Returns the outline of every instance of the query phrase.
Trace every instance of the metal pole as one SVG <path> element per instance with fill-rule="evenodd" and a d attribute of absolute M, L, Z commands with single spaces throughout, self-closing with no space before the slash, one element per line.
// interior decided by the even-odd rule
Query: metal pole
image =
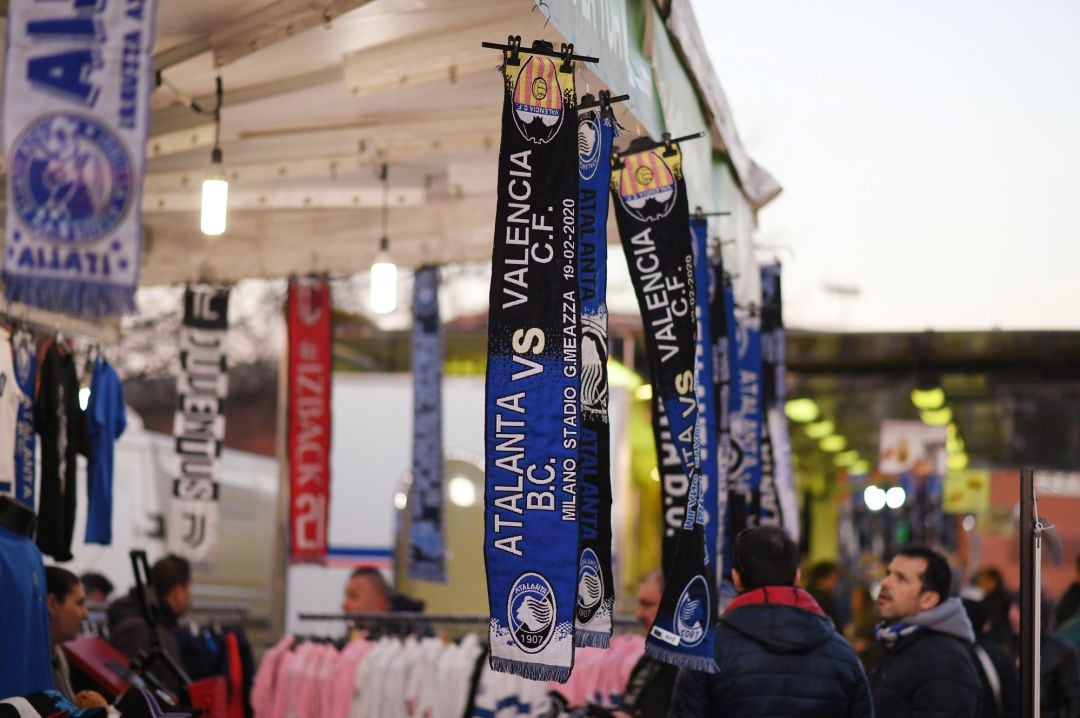
<path fill-rule="evenodd" d="M 1040 609 L 1038 575 L 1038 549 L 1036 533 L 1036 521 L 1034 487 L 1034 471 L 1030 468 L 1022 468 L 1020 475 L 1020 663 L 1021 685 L 1021 718 L 1039 718 L 1038 694 L 1039 680 L 1039 628 L 1038 613 Z"/>

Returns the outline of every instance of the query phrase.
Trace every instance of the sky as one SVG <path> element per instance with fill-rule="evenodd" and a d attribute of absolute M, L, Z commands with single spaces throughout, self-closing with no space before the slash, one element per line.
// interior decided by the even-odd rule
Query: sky
<path fill-rule="evenodd" d="M 918 0 L 691 0 L 709 53 L 729 100 L 740 137 L 752 157 L 776 177 L 785 191 L 759 213 L 758 242 L 785 247 L 775 253 L 784 264 L 785 323 L 794 327 L 849 330 L 893 330 L 1080 329 L 1080 69 L 1080 3 L 1070 0 Z M 841 297 L 825 290 L 827 284 L 858 288 L 858 297 Z"/>

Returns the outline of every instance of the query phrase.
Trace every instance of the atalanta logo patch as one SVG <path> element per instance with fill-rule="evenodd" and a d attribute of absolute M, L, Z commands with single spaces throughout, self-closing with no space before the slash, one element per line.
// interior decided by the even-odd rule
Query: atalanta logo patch
<path fill-rule="evenodd" d="M 578 574 L 578 583 L 576 607 L 576 618 L 579 623 L 586 625 L 594 618 L 602 602 L 604 590 L 603 581 L 598 558 L 592 549 L 586 548 L 581 555 Z"/>
<path fill-rule="evenodd" d="M 523 63 L 514 81 L 512 92 L 513 115 L 516 126 L 523 137 L 530 142 L 537 144 L 546 144 L 555 138 L 561 128 L 564 112 L 564 102 L 555 64 L 551 59 L 533 55 Z"/>
<path fill-rule="evenodd" d="M 680 637 L 683 645 L 692 647 L 701 643 L 705 636 L 708 629 L 710 610 L 708 588 L 704 578 L 698 575 L 691 580 L 681 594 L 676 608 L 675 625 L 676 631 Z"/>
<path fill-rule="evenodd" d="M 511 588 L 508 599 L 507 613 L 513 639 L 516 645 L 524 652 L 534 654 L 544 649 L 550 641 L 554 632 L 556 613 L 556 604 L 553 590 L 549 582 L 538 573 L 531 572 L 523 574 L 516 580 Z"/>
<path fill-rule="evenodd" d="M 676 176 L 660 152 L 650 150 L 627 156 L 619 181 L 618 192 L 621 203 L 628 213 L 640 221 L 651 222 L 666 216 L 675 206 L 677 194 Z"/>
<path fill-rule="evenodd" d="M 581 179 L 588 180 L 593 178 L 599 166 L 602 141 L 598 118 L 595 114 L 583 115 L 579 120 L 578 132 L 579 175 Z"/>
<path fill-rule="evenodd" d="M 92 118 L 80 115 L 57 113 L 43 116 L 28 127 L 13 145 L 9 172 L 12 199 L 17 216 L 35 235 L 58 243 L 75 244 L 94 242 L 113 231 L 129 211 L 133 195 L 133 167 L 124 146 L 109 128 Z"/>

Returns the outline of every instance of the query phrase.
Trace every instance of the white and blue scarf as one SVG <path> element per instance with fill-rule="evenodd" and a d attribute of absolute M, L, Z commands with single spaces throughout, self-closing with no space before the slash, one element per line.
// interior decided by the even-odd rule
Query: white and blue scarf
<path fill-rule="evenodd" d="M 761 325 L 763 370 L 762 390 L 765 413 L 763 436 L 768 438 L 768 447 L 763 449 L 771 464 L 771 477 L 780 525 L 797 541 L 799 534 L 799 517 L 792 462 L 790 438 L 785 410 L 786 394 L 786 337 L 782 316 L 781 269 L 778 263 L 761 267 L 762 294 L 763 298 Z"/>
<path fill-rule="evenodd" d="M 443 339 L 439 311 L 439 268 L 428 264 L 415 271 L 413 296 L 412 365 L 414 392 L 412 474 L 409 505 L 410 513 L 410 539 L 408 574 L 411 579 L 442 583 L 447 582 L 444 528 L 442 420 L 442 381 Z"/>
<path fill-rule="evenodd" d="M 578 226 L 579 236 L 579 284 L 581 303 L 581 429 L 580 454 L 581 476 L 578 513 L 580 554 L 578 567 L 575 641 L 577 646 L 608 647 L 612 631 L 615 594 L 612 564 L 609 398 L 608 375 L 607 250 L 608 185 L 610 181 L 612 144 L 616 129 L 609 107 L 605 103 L 599 111 L 580 115 L 578 125 L 579 176 Z"/>
<path fill-rule="evenodd" d="M 485 419 L 485 555 L 490 611 L 491 668 L 535 680 L 567 681 L 573 664 L 579 540 L 577 514 L 580 433 L 577 204 L 579 199 L 576 100 L 573 64 L 562 59 L 506 50 L 503 69 L 504 95 L 489 315 Z"/>
<path fill-rule="evenodd" d="M 39 0 L 12 0 L 8 12 L 4 92 L 5 149 L 8 167 L 6 242 L 2 272 L 7 298 L 47 309 L 82 315 L 110 315 L 133 311 L 141 259 L 142 210 L 141 202 L 153 75 L 150 55 L 154 42 L 157 0 L 102 2 Z"/>
<path fill-rule="evenodd" d="M 36 377 L 36 347 L 33 333 L 29 329 L 21 328 L 16 330 L 12 337 L 13 364 L 15 375 L 21 394 L 21 398 L 17 416 L 15 446 L 15 497 L 23 503 L 31 507 L 35 507 L 35 473 L 36 429 L 34 416 Z"/>

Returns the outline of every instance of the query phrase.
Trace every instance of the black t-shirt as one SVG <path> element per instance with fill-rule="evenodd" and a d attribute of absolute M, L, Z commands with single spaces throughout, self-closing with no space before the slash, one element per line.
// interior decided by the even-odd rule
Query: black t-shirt
<path fill-rule="evenodd" d="M 41 481 L 36 542 L 41 551 L 59 561 L 70 560 L 75 517 L 76 493 L 76 457 L 78 453 L 88 454 L 84 414 L 79 405 L 79 388 L 73 355 L 57 346 L 54 341 L 42 359 L 40 391 L 35 409 L 36 428 L 41 438 Z"/>

